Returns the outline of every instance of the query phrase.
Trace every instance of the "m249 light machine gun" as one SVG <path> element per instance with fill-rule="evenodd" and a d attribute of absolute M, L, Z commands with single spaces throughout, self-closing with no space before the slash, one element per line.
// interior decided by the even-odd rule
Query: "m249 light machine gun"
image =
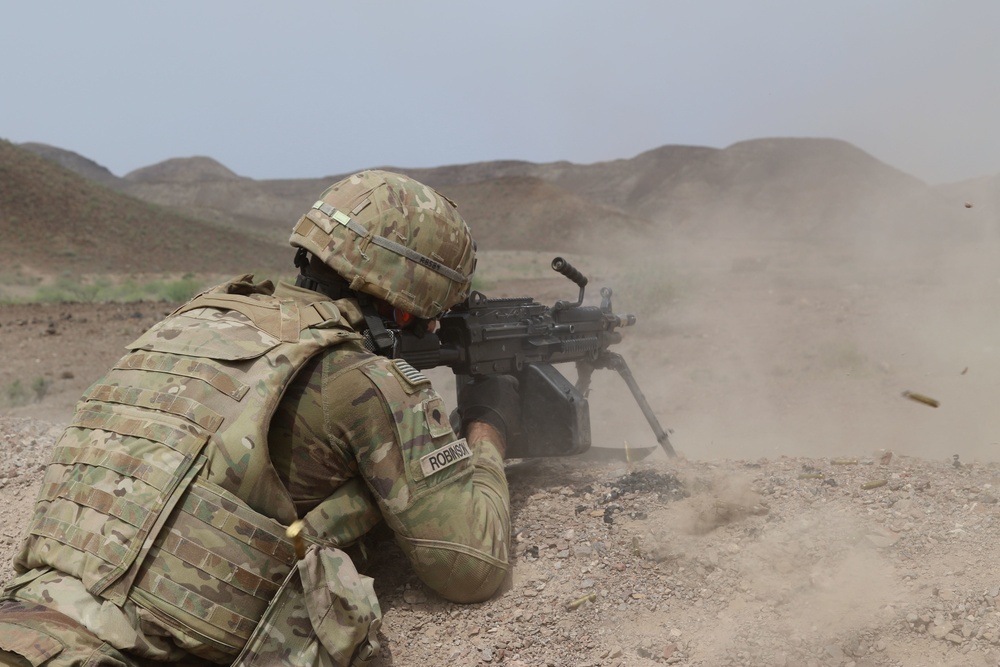
<path fill-rule="evenodd" d="M 553 269 L 571 280 L 580 288 L 576 302 L 558 301 L 551 308 L 528 297 L 490 299 L 475 290 L 466 300 L 441 317 L 439 330 L 419 337 L 411 333 L 392 332 L 398 337 L 395 354 L 419 370 L 447 366 L 456 373 L 458 391 L 475 376 L 505 374 L 517 377 L 521 399 L 521 425 L 507 444 L 507 457 L 516 458 L 575 455 L 591 448 L 588 396 L 592 375 L 595 369 L 613 369 L 623 378 L 664 451 L 673 458 L 675 451 L 623 357 L 609 349 L 623 339 L 619 329 L 635 324 L 635 315 L 617 315 L 611 310 L 612 289 L 602 287 L 600 307 L 582 306 L 588 279 L 560 256 L 550 263 Z M 575 385 L 565 378 L 553 364 L 576 362 L 578 378 Z M 650 453 L 651 448 L 635 452 L 640 456 Z"/>

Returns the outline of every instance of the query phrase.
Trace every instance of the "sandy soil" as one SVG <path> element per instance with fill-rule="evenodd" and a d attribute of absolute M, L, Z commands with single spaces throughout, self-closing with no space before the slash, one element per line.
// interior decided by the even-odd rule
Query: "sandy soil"
<path fill-rule="evenodd" d="M 641 316 L 621 347 L 682 457 L 670 460 L 660 453 L 633 465 L 587 458 L 516 463 L 510 469 L 515 537 L 514 569 L 506 590 L 488 603 L 459 607 L 434 598 L 398 561 L 399 553 L 386 542 L 372 567 L 385 612 L 383 664 L 616 665 L 1000 665 L 1000 580 L 997 576 L 1000 415 L 995 409 L 1000 301 L 996 238 L 981 243 L 899 254 L 870 249 L 823 253 L 786 243 L 736 242 L 671 248 L 668 254 L 609 259 L 572 258 L 596 285 L 615 284 L 617 307 Z M 48 449 L 80 392 L 120 355 L 123 346 L 170 309 L 162 303 L 124 306 L 1 306 L 0 311 L 0 389 L 20 381 L 19 405 L 12 405 L 8 388 L 0 422 L 0 547 L 6 560 L 16 548 Z M 591 399 L 595 444 L 646 446 L 652 436 L 618 377 L 599 376 Z M 565 284 L 527 275 L 500 291 L 544 290 L 548 299 L 574 297 Z M 907 390 L 934 398 L 937 408 L 902 396 Z M 650 280 L 635 282 L 646 266 Z"/>

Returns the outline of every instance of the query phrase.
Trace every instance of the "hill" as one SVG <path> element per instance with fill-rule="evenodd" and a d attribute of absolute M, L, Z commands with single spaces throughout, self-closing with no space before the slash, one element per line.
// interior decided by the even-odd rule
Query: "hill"
<path fill-rule="evenodd" d="M 53 161 L 78 174 L 112 189 L 120 189 L 122 180 L 105 167 L 93 161 L 74 152 L 40 143 L 22 143 L 19 146 L 49 160 Z"/>
<path fill-rule="evenodd" d="M 247 234 L 240 234 L 213 224 L 116 192 L 36 154 L 5 141 L 0 141 L 0 235 L 5 241 L 0 247 L 0 260 L 6 268 L 21 268 L 38 273 L 98 274 L 103 273 L 223 272 L 231 273 L 253 269 L 274 269 L 288 267 L 290 254 L 280 246 Z"/>
<path fill-rule="evenodd" d="M 489 249 L 522 250 L 544 249 L 563 252 L 583 252 L 598 246 L 610 232 L 620 237 L 632 237 L 652 228 L 650 223 L 609 208 L 593 204 L 559 186 L 536 177 L 522 176 L 506 176 L 476 183 L 450 185 L 445 188 L 448 196 L 459 202 L 459 210 L 467 221 L 480 247 Z"/>
<path fill-rule="evenodd" d="M 802 138 L 767 138 L 740 142 L 723 149 L 692 146 L 663 146 L 630 158 L 583 165 L 562 161 L 542 164 L 509 160 L 413 169 L 388 166 L 434 186 L 458 202 L 470 225 L 492 249 L 513 250 L 530 246 L 538 249 L 559 250 L 606 233 L 605 223 L 611 223 L 620 239 L 648 238 L 654 231 L 682 227 L 686 232 L 706 236 L 785 239 L 866 243 L 875 240 L 918 238 L 922 240 L 981 233 L 964 227 L 952 190 L 928 185 L 841 140 Z M 113 186 L 140 199 L 281 241 L 307 204 L 342 174 L 313 179 L 257 180 L 241 177 L 208 157 L 173 159 L 129 173 Z M 73 159 L 52 149 L 47 152 L 71 168 L 85 158 Z M 530 230 L 530 241 L 512 231 Z M 89 165 L 81 174 L 96 173 Z"/>
<path fill-rule="evenodd" d="M 310 201 L 310 197 L 296 198 L 271 194 L 262 190 L 259 182 L 237 175 L 214 159 L 198 156 L 187 158 L 176 158 L 130 172 L 123 177 L 120 187 L 121 191 L 136 198 L 170 208 L 200 219 L 209 220 L 246 233 L 251 233 L 284 245 L 293 224 L 304 211 L 300 210 L 303 201 Z M 321 189 L 309 196 L 314 197 Z"/>
<path fill-rule="evenodd" d="M 934 189 L 843 141 L 827 139 L 773 138 L 741 142 L 718 151 L 703 152 L 682 162 L 670 161 L 676 168 L 665 172 L 661 187 L 649 188 L 632 200 L 632 210 L 649 216 L 661 212 L 677 224 L 687 222 L 698 224 L 735 219 L 752 233 L 775 237 L 833 238 L 878 232 L 892 236 L 910 228 L 928 213 L 943 211 L 944 203 Z"/>
<path fill-rule="evenodd" d="M 975 243 L 995 233 L 1000 177 L 949 186 L 930 186 L 841 140 L 805 138 L 764 138 L 736 143 L 724 149 L 692 146 L 662 146 L 630 158 L 581 165 L 563 161 L 542 164 L 510 160 L 414 169 L 386 166 L 428 183 L 457 202 L 483 250 L 599 254 L 622 268 L 669 263 L 673 266 L 710 265 L 741 270 L 797 266 L 808 256 L 814 264 L 839 272 L 894 266 L 938 280 L 948 269 L 941 260 L 941 248 L 953 243 Z M 187 221 L 239 244 L 258 238 L 285 249 L 290 227 L 324 189 L 344 175 L 305 179 L 257 180 L 243 177 L 208 157 L 176 158 L 128 173 L 112 186 L 132 198 L 155 204 L 157 213 L 176 212 Z M 168 259 L 193 271 L 237 257 L 270 254 L 262 247 L 202 258 L 201 247 L 214 252 L 219 242 L 186 246 L 191 230 L 180 233 Z M 161 254 L 135 260 L 127 245 L 137 245 L 140 254 L 150 247 L 137 230 L 125 239 L 109 232 L 101 246 L 116 244 L 127 263 L 89 266 L 162 266 Z M 52 147 L 42 152 L 82 174 L 100 174 L 86 158 Z M 89 237 L 61 236 L 62 252 L 92 256 Z M 979 203 L 971 210 L 962 205 L 969 199 Z M 285 253 L 278 251 L 279 265 L 284 269 Z M 132 214 L 132 218 L 146 219 L 149 214 Z"/>
<path fill-rule="evenodd" d="M 392 543 L 374 543 L 371 573 L 384 610 L 382 665 L 441 664 L 692 666 L 982 666 L 1000 664 L 997 498 L 1000 414 L 995 408 L 1000 304 L 997 275 L 1000 176 L 933 188 L 845 143 L 821 139 L 758 139 L 721 149 L 667 145 L 628 159 L 585 165 L 509 161 L 405 170 L 456 198 L 484 246 L 543 249 L 577 243 L 594 253 L 574 263 L 590 277 L 589 300 L 612 286 L 616 312 L 635 312 L 638 322 L 624 330 L 620 351 L 681 457 L 632 460 L 626 449 L 655 445 L 649 425 L 616 372 L 599 370 L 587 398 L 594 445 L 623 450 L 611 465 L 588 457 L 510 462 L 512 573 L 502 592 L 489 602 L 457 608 L 426 589 Z M 31 304 L 0 307 L 0 443 L 0 562 L 15 554 L 54 440 L 84 389 L 121 356 L 122 348 L 171 308 L 157 304 Z M 245 225 L 266 225 L 280 235 L 334 177 L 264 182 L 240 177 L 208 158 L 182 158 L 128 174 L 117 184 Z M 81 220 L 63 240 L 71 254 L 90 224 L 119 252 L 147 253 L 146 238 L 112 237 L 85 209 L 95 185 L 51 172 L 0 145 L 0 236 L 3 262 L 46 235 Z M 573 294 L 572 285 L 532 252 L 481 253 L 481 265 L 506 263 L 504 275 L 483 275 L 507 296 L 530 294 L 547 303 Z M 450 371 L 427 371 L 449 405 L 455 404 Z M 182 258 L 186 269 L 213 249 L 197 244 Z M 613 258 L 633 238 L 643 242 L 626 260 Z M 17 197 L 33 187 L 32 209 Z M 13 168 L 24 182 L 6 185 Z M 935 403 L 907 400 L 918 392 Z"/>

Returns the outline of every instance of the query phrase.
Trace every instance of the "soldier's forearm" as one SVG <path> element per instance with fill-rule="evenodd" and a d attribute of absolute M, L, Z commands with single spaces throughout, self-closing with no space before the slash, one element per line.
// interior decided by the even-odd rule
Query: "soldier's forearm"
<path fill-rule="evenodd" d="M 474 421 L 468 424 L 466 436 L 470 446 L 474 448 L 485 445 L 491 445 L 497 450 L 502 460 L 505 456 L 506 444 L 504 439 L 497 429 L 485 422 Z"/>

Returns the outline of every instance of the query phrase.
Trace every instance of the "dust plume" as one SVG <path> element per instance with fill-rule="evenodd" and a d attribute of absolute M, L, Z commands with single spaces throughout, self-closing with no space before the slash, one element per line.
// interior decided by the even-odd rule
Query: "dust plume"
<path fill-rule="evenodd" d="M 641 245 L 592 250 L 607 257 L 602 277 L 627 289 L 618 289 L 619 301 L 640 319 L 622 346 L 639 382 L 679 451 L 691 458 L 750 458 L 785 454 L 809 456 L 870 456 L 885 450 L 937 459 L 1000 461 L 1000 417 L 993 408 L 1000 337 L 1000 236 L 994 208 L 965 206 L 963 197 L 901 179 L 881 181 L 868 165 L 874 185 L 816 189 L 788 194 L 792 204 L 752 189 L 680 220 L 665 215 Z M 604 384 L 596 386 L 591 403 L 595 441 L 642 446 L 652 442 L 651 432 L 626 391 Z M 907 390 L 935 398 L 937 409 L 902 398 Z"/>

